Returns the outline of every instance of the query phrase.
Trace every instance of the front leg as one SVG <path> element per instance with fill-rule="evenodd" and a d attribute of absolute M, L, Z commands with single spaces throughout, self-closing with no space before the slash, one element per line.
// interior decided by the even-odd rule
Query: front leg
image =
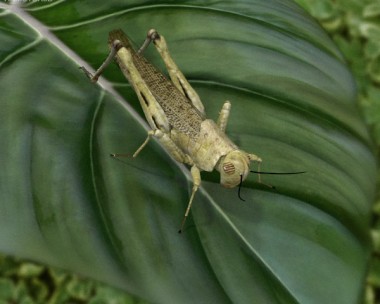
<path fill-rule="evenodd" d="M 217 124 L 220 130 L 224 133 L 227 125 L 229 116 L 231 109 L 231 104 L 229 101 L 225 101 L 221 110 L 218 117 Z"/>
<path fill-rule="evenodd" d="M 201 180 L 200 171 L 194 164 L 191 169 L 191 173 L 193 181 L 193 184 L 191 196 L 185 213 L 183 220 L 182 220 L 180 228 L 178 232 L 181 233 L 185 223 L 190 211 L 195 194 L 197 191 L 201 183 Z"/>
<path fill-rule="evenodd" d="M 137 150 L 133 155 L 133 157 L 136 157 L 149 141 L 151 137 L 155 137 L 161 142 L 172 157 L 178 161 L 192 166 L 191 169 L 191 173 L 193 181 L 193 185 L 191 194 L 188 205 L 186 209 L 185 214 L 178 232 L 181 233 L 183 229 L 185 223 L 190 211 L 193 201 L 195 195 L 201 183 L 200 171 L 194 164 L 192 159 L 186 154 L 173 142 L 168 134 L 163 132 L 159 130 L 152 130 L 148 132 L 148 137 L 144 142 Z"/>

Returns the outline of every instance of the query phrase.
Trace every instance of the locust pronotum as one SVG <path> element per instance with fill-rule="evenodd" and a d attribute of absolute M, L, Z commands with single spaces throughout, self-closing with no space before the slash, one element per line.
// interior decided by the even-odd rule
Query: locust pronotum
<path fill-rule="evenodd" d="M 225 101 L 219 114 L 217 122 L 206 118 L 204 107 L 198 95 L 181 72 L 171 57 L 164 37 L 153 29 L 149 30 L 146 38 L 140 49 L 136 52 L 126 34 L 121 29 L 110 31 L 108 42 L 110 49 L 110 54 L 93 76 L 84 67 L 80 67 L 92 81 L 95 83 L 107 65 L 114 59 L 135 91 L 138 97 L 147 120 L 151 128 L 146 139 L 132 156 L 136 157 L 149 141 L 151 137 L 157 138 L 175 160 L 191 166 L 191 174 L 193 181 L 192 191 L 186 211 L 179 230 L 180 234 L 188 216 L 195 194 L 201 183 L 200 171 L 212 171 L 216 168 L 220 173 L 220 182 L 224 187 L 231 188 L 239 186 L 239 198 L 240 196 L 240 187 L 250 171 L 250 161 L 258 162 L 258 170 L 253 172 L 258 173 L 260 183 L 261 181 L 260 174 L 298 174 L 303 172 L 282 173 L 260 172 L 261 158 L 254 154 L 245 152 L 237 147 L 227 136 L 225 132 L 231 108 L 230 101 Z M 169 73 L 170 81 L 150 63 L 146 59 L 142 53 L 152 41 L 164 62 Z M 119 155 L 110 154 L 115 157 Z"/>

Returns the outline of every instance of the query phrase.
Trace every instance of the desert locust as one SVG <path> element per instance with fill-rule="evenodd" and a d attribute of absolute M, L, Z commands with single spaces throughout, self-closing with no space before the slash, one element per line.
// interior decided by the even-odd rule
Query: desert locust
<path fill-rule="evenodd" d="M 216 123 L 206 117 L 204 107 L 197 93 L 191 86 L 170 55 L 165 38 L 153 29 L 149 30 L 145 41 L 138 51 L 134 50 L 130 41 L 122 30 L 118 29 L 110 32 L 108 41 L 110 52 L 107 58 L 93 76 L 85 68 L 81 67 L 90 79 L 95 83 L 105 67 L 114 59 L 135 91 L 138 97 L 147 120 L 151 128 L 146 139 L 132 156 L 136 157 L 149 141 L 151 137 L 155 137 L 178 162 L 191 166 L 191 174 L 193 182 L 192 190 L 186 211 L 179 230 L 181 232 L 191 207 L 195 195 L 201 183 L 200 171 L 211 171 L 215 169 L 220 172 L 220 184 L 230 189 L 239 185 L 239 197 L 241 183 L 245 180 L 250 170 L 250 162 L 258 162 L 258 171 L 252 171 L 258 173 L 260 183 L 260 164 L 263 160 L 258 156 L 239 149 L 228 137 L 225 132 L 231 108 L 231 103 L 225 100 Z M 142 54 L 145 49 L 152 42 L 166 65 L 170 80 L 154 67 Z M 292 172 L 296 174 L 302 172 Z"/>

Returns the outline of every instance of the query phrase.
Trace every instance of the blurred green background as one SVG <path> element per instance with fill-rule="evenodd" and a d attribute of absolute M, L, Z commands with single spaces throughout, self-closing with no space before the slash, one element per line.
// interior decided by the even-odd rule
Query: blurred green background
<path fill-rule="evenodd" d="M 358 91 L 358 103 L 366 121 L 370 129 L 379 152 L 380 136 L 380 1 L 368 0 L 364 1 L 350 0 L 342 0 L 338 1 L 326 0 L 319 1 L 305 0 L 297 0 L 297 2 L 307 10 L 318 21 L 334 40 L 344 55 L 350 68 L 354 75 L 357 83 Z M 378 198 L 373 208 L 373 221 L 372 225 L 373 251 L 371 263 L 369 266 L 365 296 L 362 303 L 380 303 L 380 201 Z"/>
<path fill-rule="evenodd" d="M 341 50 L 356 79 L 358 90 L 358 102 L 367 123 L 372 133 L 376 146 L 380 145 L 380 1 L 370 0 L 295 0 L 298 4 L 305 8 L 322 26 L 329 33 Z M 0 304 L 9 302 L 3 299 L 15 298 L 14 294 L 19 294 L 16 298 L 23 299 L 21 303 L 145 303 L 122 292 L 99 283 L 57 270 L 26 261 L 22 261 L 6 256 L 0 256 Z M 363 299 L 363 303 L 380 303 L 380 199 L 374 204 L 373 217 L 373 227 L 372 232 L 374 247 L 374 252 L 367 279 L 366 292 Z"/>

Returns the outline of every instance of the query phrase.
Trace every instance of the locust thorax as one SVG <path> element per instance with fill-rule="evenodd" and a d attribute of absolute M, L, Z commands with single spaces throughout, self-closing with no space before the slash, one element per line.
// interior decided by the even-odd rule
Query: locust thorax
<path fill-rule="evenodd" d="M 239 150 L 235 150 L 230 152 L 220 159 L 219 164 L 220 177 L 220 181 L 221 185 L 227 188 L 232 188 L 236 186 L 240 183 L 245 180 L 249 172 L 250 159 L 249 154 Z"/>

